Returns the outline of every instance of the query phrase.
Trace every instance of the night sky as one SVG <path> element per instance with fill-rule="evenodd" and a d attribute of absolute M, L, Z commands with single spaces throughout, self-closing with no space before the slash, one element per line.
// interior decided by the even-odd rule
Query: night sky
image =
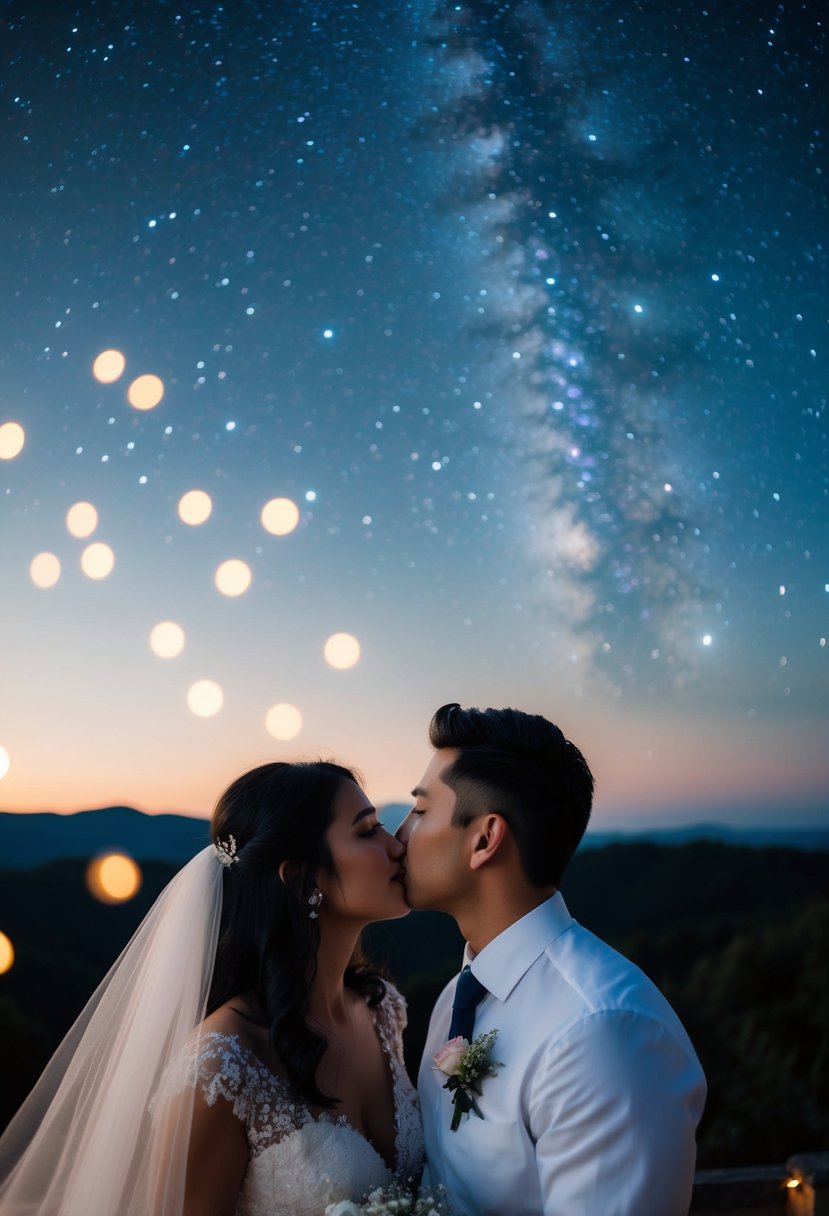
<path fill-rule="evenodd" d="M 17 0 L 2 5 L 0 276 L 0 807 L 67 811 L 118 802 L 156 811 L 207 812 L 226 781 L 265 759 L 329 754 L 360 767 L 375 801 L 404 800 L 427 760 L 426 723 L 443 701 L 515 706 L 551 716 L 582 747 L 598 776 L 596 828 L 693 821 L 816 823 L 828 811 L 829 447 L 827 436 L 826 30 L 819 3 L 394 3 L 50 3 L 47 14 Z M 211 514 L 200 524 L 182 520 L 190 490 L 209 495 Z M 153 408 L 131 405 L 140 376 L 159 377 Z M 356 645 L 333 667 L 323 649 L 340 632 Z M 92 363 L 106 350 L 123 353 L 119 364 L 96 379 Z M 230 596 L 215 585 L 219 566 L 243 577 Z M 169 658 L 150 632 L 165 621 L 181 628 L 167 633 Z M 276 533 L 262 524 L 262 507 L 277 498 Z"/>

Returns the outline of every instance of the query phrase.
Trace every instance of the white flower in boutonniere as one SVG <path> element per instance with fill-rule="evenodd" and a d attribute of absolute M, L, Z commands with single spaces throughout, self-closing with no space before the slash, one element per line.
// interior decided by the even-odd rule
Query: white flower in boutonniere
<path fill-rule="evenodd" d="M 484 1077 L 494 1076 L 503 1063 L 490 1060 L 489 1054 L 498 1032 L 497 1028 L 479 1035 L 470 1045 L 465 1038 L 458 1036 L 445 1043 L 433 1057 L 435 1067 L 449 1077 L 443 1087 L 451 1092 L 454 1111 L 451 1126 L 453 1133 L 459 1127 L 462 1115 L 473 1111 L 480 1118 L 484 1118 L 474 1096 L 482 1093 L 480 1082 Z"/>

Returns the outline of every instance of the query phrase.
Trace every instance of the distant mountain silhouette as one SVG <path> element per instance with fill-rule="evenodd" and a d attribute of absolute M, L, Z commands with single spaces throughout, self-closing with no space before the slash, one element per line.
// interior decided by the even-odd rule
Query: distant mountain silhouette
<path fill-rule="evenodd" d="M 149 815 L 128 807 L 108 807 L 74 814 L 36 813 L 26 814 L 0 813 L 0 853 L 7 868 L 28 868 L 63 858 L 88 858 L 110 850 L 122 851 L 139 861 L 156 860 L 184 864 L 209 842 L 208 820 L 172 814 Z"/>
<path fill-rule="evenodd" d="M 755 827 L 737 828 L 711 823 L 702 823 L 682 827 L 624 832 L 587 832 L 580 848 L 602 848 L 610 844 L 640 842 L 648 842 L 666 845 L 680 845 L 699 840 L 708 840 L 735 845 L 760 847 L 775 846 L 810 850 L 829 850 L 829 827 Z"/>
<path fill-rule="evenodd" d="M 110 850 L 123 851 L 138 861 L 156 860 L 182 865 L 209 842 L 208 820 L 173 814 L 150 815 L 128 807 L 108 807 L 73 814 L 0 812 L 0 854 L 5 868 L 26 869 L 60 859 L 89 858 Z M 581 849 L 602 848 L 609 844 L 640 842 L 677 845 L 703 839 L 748 846 L 777 846 L 802 849 L 829 850 L 829 828 L 758 828 L 736 829 L 713 824 L 701 824 L 687 827 L 626 833 L 587 833 Z M 410 805 L 394 803 L 380 808 L 381 816 L 389 830 L 395 831 Z"/>

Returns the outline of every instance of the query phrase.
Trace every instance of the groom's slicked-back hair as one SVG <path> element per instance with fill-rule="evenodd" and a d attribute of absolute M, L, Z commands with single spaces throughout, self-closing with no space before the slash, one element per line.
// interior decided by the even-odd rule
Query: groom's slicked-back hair
<path fill-rule="evenodd" d="M 512 709 L 464 709 L 452 702 L 438 709 L 429 726 L 429 739 L 434 749 L 456 749 L 458 755 L 440 777 L 457 795 L 453 822 L 464 826 L 477 815 L 490 810 L 502 814 L 514 836 L 525 875 L 535 887 L 557 886 L 585 831 L 590 815 L 595 780 L 580 750 L 564 737 L 560 729 L 543 717 Z"/>

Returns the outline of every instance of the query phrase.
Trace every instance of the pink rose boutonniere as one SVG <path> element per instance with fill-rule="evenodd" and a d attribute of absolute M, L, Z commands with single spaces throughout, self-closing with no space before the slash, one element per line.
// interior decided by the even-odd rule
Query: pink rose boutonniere
<path fill-rule="evenodd" d="M 458 1036 L 446 1042 L 433 1057 L 435 1067 L 448 1077 L 443 1087 L 451 1092 L 454 1110 L 451 1125 L 452 1132 L 457 1130 L 463 1115 L 473 1111 L 479 1118 L 483 1118 L 475 1097 L 482 1092 L 480 1082 L 484 1077 L 494 1076 L 503 1063 L 490 1060 L 490 1052 L 498 1031 L 494 1029 L 478 1036 L 471 1044 L 464 1038 Z"/>

